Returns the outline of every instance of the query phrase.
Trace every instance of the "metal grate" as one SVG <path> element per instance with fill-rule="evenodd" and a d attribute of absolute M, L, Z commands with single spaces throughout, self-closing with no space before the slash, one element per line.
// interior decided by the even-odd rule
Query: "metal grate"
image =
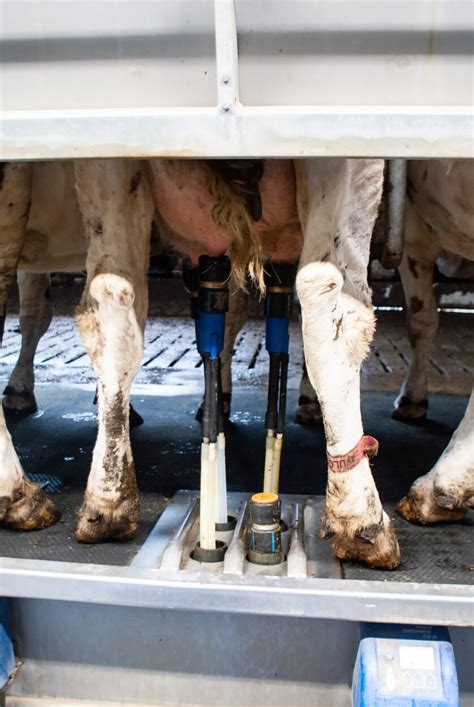
<path fill-rule="evenodd" d="M 200 385 L 202 380 L 201 361 L 195 345 L 194 326 L 186 312 L 179 313 L 179 307 L 187 309 L 178 302 L 173 306 L 174 316 L 153 316 L 148 319 L 145 334 L 145 348 L 141 370 L 137 376 L 136 383 L 182 384 L 183 377 Z M 430 356 L 429 384 L 432 391 L 467 395 L 471 391 L 474 369 L 474 354 L 471 344 L 473 315 L 441 314 L 440 328 Z M 49 330 L 39 343 L 36 357 L 35 375 L 37 382 L 95 382 L 95 377 L 71 316 L 62 315 L 54 318 Z M 402 313 L 383 312 L 379 314 L 377 330 L 370 354 L 362 369 L 362 388 L 366 390 L 398 391 L 405 376 L 411 354 Z M 264 326 L 262 318 L 250 318 L 236 339 L 232 376 L 237 384 L 266 386 L 268 362 L 264 338 Z M 17 315 L 8 315 L 6 322 L 4 343 L 0 353 L 0 377 L 7 379 L 17 360 L 20 347 L 19 323 Z M 298 321 L 291 321 L 291 351 L 289 377 L 289 388 L 298 388 L 301 371 L 303 353 L 300 327 Z"/>

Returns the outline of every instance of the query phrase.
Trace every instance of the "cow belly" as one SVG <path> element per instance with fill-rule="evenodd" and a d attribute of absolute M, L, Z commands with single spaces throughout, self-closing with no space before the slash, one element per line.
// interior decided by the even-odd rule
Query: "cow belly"
<path fill-rule="evenodd" d="M 454 253 L 468 260 L 474 260 L 474 240 L 472 195 L 474 188 L 474 170 L 470 160 L 434 160 L 430 161 L 415 161 L 410 164 L 408 194 L 422 220 L 435 230 L 442 248 L 449 253 Z"/>

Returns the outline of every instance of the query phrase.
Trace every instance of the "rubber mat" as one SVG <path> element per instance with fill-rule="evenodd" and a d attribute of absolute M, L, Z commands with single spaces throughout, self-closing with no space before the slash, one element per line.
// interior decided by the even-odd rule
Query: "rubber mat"
<path fill-rule="evenodd" d="M 55 492 L 50 492 L 48 486 L 46 490 L 62 511 L 62 518 L 57 524 L 41 531 L 22 533 L 2 528 L 0 532 L 0 555 L 6 557 L 80 563 L 124 566 L 130 564 L 142 545 L 153 526 L 157 517 L 166 506 L 166 499 L 155 494 L 145 493 L 141 494 L 141 518 L 137 535 L 134 540 L 126 543 L 110 542 L 93 545 L 77 543 L 74 536 L 76 513 L 82 502 L 82 492 L 65 487 Z"/>
<path fill-rule="evenodd" d="M 36 387 L 40 410 L 36 415 L 10 426 L 15 445 L 25 469 L 36 482 L 43 484 L 62 510 L 63 518 L 55 527 L 32 533 L 17 533 L 0 527 L 0 556 L 117 565 L 129 564 L 173 494 L 180 489 L 197 489 L 199 485 L 199 457 L 200 429 L 193 417 L 200 395 L 135 395 L 132 402 L 146 421 L 131 433 L 141 500 L 142 514 L 137 539 L 125 544 L 80 545 L 74 539 L 75 512 L 81 503 L 96 433 L 93 388 L 49 384 Z M 393 503 L 406 493 L 413 480 L 430 469 L 444 448 L 462 416 L 467 402 L 467 397 L 441 394 L 432 397 L 428 422 L 416 427 L 393 421 L 390 416 L 393 393 L 369 392 L 362 395 L 365 430 L 379 439 L 381 448 L 372 470 L 385 507 L 393 517 Z M 413 526 L 396 516 L 395 521 L 402 551 L 402 567 L 394 572 L 371 571 L 345 562 L 346 578 L 474 584 L 472 540 L 474 536 L 472 521 L 428 528 Z M 264 452 L 264 417 L 266 402 L 265 390 L 238 388 L 234 392 L 232 421 L 227 430 L 228 490 L 252 492 L 261 487 Z M 323 495 L 326 483 L 324 434 L 321 428 L 302 428 L 291 420 L 297 393 L 290 390 L 288 402 L 288 420 L 282 459 L 281 491 L 285 493 Z"/>
<path fill-rule="evenodd" d="M 385 508 L 394 522 L 400 548 L 402 561 L 399 567 L 394 571 L 373 570 L 354 563 L 343 562 L 343 576 L 347 579 L 386 581 L 474 585 L 474 515 L 471 511 L 461 522 L 431 526 L 416 526 L 409 523 L 396 514 L 388 503 Z"/>

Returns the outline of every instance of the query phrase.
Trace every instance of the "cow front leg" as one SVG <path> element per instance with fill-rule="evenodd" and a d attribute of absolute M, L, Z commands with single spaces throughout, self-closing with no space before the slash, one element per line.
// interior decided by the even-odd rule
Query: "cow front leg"
<path fill-rule="evenodd" d="M 325 513 L 322 528 L 323 537 L 334 536 L 333 548 L 337 557 L 346 560 L 359 560 L 372 567 L 395 568 L 399 563 L 399 549 L 390 519 L 383 510 L 364 449 L 368 444 L 363 432 L 360 408 L 360 365 L 367 352 L 374 328 L 374 318 L 370 307 L 341 292 L 343 280 L 340 271 L 331 263 L 311 263 L 302 267 L 297 277 L 297 289 L 303 312 L 303 334 L 305 354 L 309 376 L 321 405 L 326 436 L 328 457 L 328 480 Z"/>
<path fill-rule="evenodd" d="M 129 398 L 132 382 L 139 368 L 143 352 L 143 332 L 147 307 L 147 288 L 146 275 L 153 210 L 143 166 L 133 161 L 93 161 L 77 164 L 76 169 L 78 192 L 89 242 L 87 260 L 87 284 L 77 315 L 77 324 L 86 349 L 90 356 L 98 379 L 98 431 L 84 501 L 78 515 L 76 537 L 79 541 L 93 543 L 108 539 L 127 540 L 135 536 L 139 515 L 139 500 L 129 434 Z"/>
<path fill-rule="evenodd" d="M 323 535 L 333 535 L 333 549 L 340 559 L 360 560 L 370 566 L 393 568 L 399 564 L 399 548 L 390 520 L 383 510 L 366 455 L 376 446 L 376 441 L 363 435 L 360 405 L 360 365 L 367 353 L 374 328 L 374 318 L 367 278 L 367 269 L 370 241 L 380 201 L 383 179 L 383 160 L 314 159 L 295 163 L 298 210 L 304 235 L 304 243 L 296 285 L 301 304 L 304 350 L 309 377 L 322 409 L 328 456 L 328 480 L 325 514 L 322 527 Z"/>
<path fill-rule="evenodd" d="M 417 216 L 412 205 L 408 201 L 406 225 L 406 238 L 403 257 L 399 269 L 406 301 L 408 333 L 412 354 L 407 375 L 395 403 L 392 417 L 397 420 L 417 422 L 425 419 L 428 407 L 427 390 L 427 379 L 431 346 L 437 330 L 439 317 L 433 290 L 433 274 L 434 266 L 439 250 L 438 239 Z"/>
<path fill-rule="evenodd" d="M 455 521 L 463 518 L 467 509 L 474 507 L 474 390 L 473 390 L 464 416 L 447 447 L 431 471 L 415 481 L 406 497 L 401 500 L 395 509 L 408 521 L 419 524 L 430 524 L 443 521 Z"/>
<path fill-rule="evenodd" d="M 0 523 L 15 530 L 38 530 L 52 525 L 59 519 L 61 514 L 55 504 L 49 499 L 41 488 L 27 479 L 19 459 L 15 451 L 11 437 L 6 426 L 3 410 L 0 405 Z"/>
<path fill-rule="evenodd" d="M 39 341 L 49 327 L 53 314 L 53 307 L 49 289 L 49 275 L 29 273 L 20 270 L 17 275 L 19 291 L 20 314 L 21 347 L 18 360 L 4 391 L 3 405 L 6 415 L 10 414 L 19 417 L 24 417 L 37 411 L 37 406 L 34 391 L 34 358 Z"/>

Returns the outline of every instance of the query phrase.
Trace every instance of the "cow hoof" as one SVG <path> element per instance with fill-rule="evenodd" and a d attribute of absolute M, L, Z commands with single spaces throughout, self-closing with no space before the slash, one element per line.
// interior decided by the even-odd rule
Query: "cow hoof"
<path fill-rule="evenodd" d="M 310 425 L 319 426 L 322 421 L 322 412 L 318 401 L 312 402 L 301 402 L 301 398 L 298 402 L 298 406 L 295 415 L 295 422 L 300 425 Z"/>
<path fill-rule="evenodd" d="M 424 421 L 427 417 L 428 401 L 427 399 L 417 402 L 412 401 L 406 396 L 400 396 L 395 402 L 394 409 L 392 413 L 392 419 L 399 421 L 415 423 Z"/>
<path fill-rule="evenodd" d="M 406 520 L 414 524 L 428 525 L 440 522 L 452 522 L 461 520 L 465 516 L 466 510 L 468 504 L 465 500 L 466 507 L 463 507 L 463 499 L 456 499 L 441 492 L 437 493 L 435 488 L 431 485 L 427 489 L 425 485 L 414 483 L 407 496 L 401 499 L 394 509 Z"/>
<path fill-rule="evenodd" d="M 346 527 L 343 531 L 334 534 L 332 546 L 336 557 L 341 560 L 360 562 L 371 568 L 394 569 L 400 564 L 400 551 L 393 524 L 384 511 L 382 521 L 379 525 L 362 528 L 354 532 L 353 528 Z M 327 526 L 322 535 L 327 534 Z M 342 526 L 338 522 L 339 529 Z"/>
<path fill-rule="evenodd" d="M 143 418 L 134 408 L 130 403 L 129 410 L 129 420 L 130 428 L 135 428 L 140 426 L 144 423 L 144 419 Z"/>
<path fill-rule="evenodd" d="M 2 402 L 5 416 L 10 419 L 20 419 L 25 418 L 30 415 L 36 413 L 38 409 L 34 393 L 30 391 L 16 391 L 12 386 L 7 386 L 4 391 L 4 396 Z"/>
<path fill-rule="evenodd" d="M 35 484 L 24 479 L 21 486 L 14 491 L 11 498 L 0 498 L 0 522 L 13 529 L 23 531 L 40 530 L 56 523 L 61 518 L 61 513 L 53 501 L 49 499 L 42 489 Z"/>
<path fill-rule="evenodd" d="M 103 542 L 107 540 L 126 541 L 133 539 L 137 533 L 139 513 L 139 503 L 137 495 L 119 502 L 112 502 L 87 495 L 79 511 L 75 534 L 75 538 L 80 542 L 93 544 Z"/>

